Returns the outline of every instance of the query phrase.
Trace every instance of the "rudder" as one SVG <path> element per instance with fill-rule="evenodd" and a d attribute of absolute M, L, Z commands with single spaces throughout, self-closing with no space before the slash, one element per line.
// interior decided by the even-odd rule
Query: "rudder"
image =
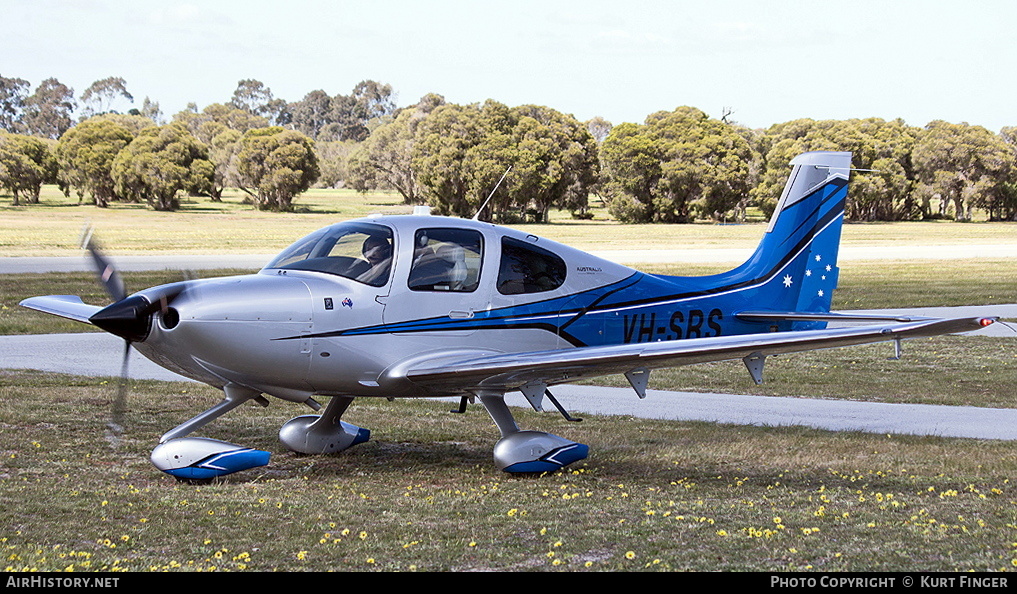
<path fill-rule="evenodd" d="M 838 280 L 837 262 L 851 163 L 851 152 L 818 151 L 801 154 L 791 161 L 792 170 L 765 234 L 753 256 L 735 271 L 752 278 L 767 279 L 758 289 L 754 299 L 756 308 L 777 312 L 823 313 L 830 311 L 832 295 Z M 825 326 L 824 322 L 800 322 L 787 322 L 781 329 L 801 330 Z"/>

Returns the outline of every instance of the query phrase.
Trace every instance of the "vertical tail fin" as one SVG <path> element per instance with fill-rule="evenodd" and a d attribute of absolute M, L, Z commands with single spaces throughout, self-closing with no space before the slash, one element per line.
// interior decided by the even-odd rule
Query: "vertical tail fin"
<path fill-rule="evenodd" d="M 765 234 L 754 254 L 743 265 L 728 273 L 746 281 L 751 280 L 760 283 L 752 296 L 753 308 L 778 312 L 798 312 L 821 313 L 830 311 L 832 294 L 838 279 L 837 261 L 851 161 L 851 152 L 822 152 L 803 153 L 791 161 L 792 170 Z M 824 324 L 820 322 L 795 322 L 793 329 L 805 329 Z"/>

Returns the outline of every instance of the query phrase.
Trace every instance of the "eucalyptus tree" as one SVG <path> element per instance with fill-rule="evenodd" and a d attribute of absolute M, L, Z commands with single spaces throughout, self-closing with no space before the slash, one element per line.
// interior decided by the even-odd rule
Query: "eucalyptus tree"
<path fill-rule="evenodd" d="M 158 102 L 152 100 L 146 96 L 143 101 L 141 109 L 137 111 L 137 115 L 145 117 L 151 120 L 157 125 L 161 125 L 165 124 L 164 116 L 162 111 Z M 133 112 L 136 110 L 130 110 Z"/>
<path fill-rule="evenodd" d="M 260 81 L 253 79 L 244 79 L 239 82 L 230 102 L 232 106 L 254 115 L 266 118 L 271 125 L 287 125 L 290 121 L 289 103 L 284 100 L 274 96 L 270 88 Z"/>
<path fill-rule="evenodd" d="M 323 128 L 332 122 L 332 97 L 322 90 L 315 90 L 306 94 L 301 101 L 290 104 L 288 108 L 291 115 L 291 123 L 294 129 L 314 139 L 318 139 Z"/>
<path fill-rule="evenodd" d="M 609 121 L 600 116 L 596 116 L 586 122 L 587 129 L 593 137 L 598 143 L 602 143 L 607 137 L 614 125 Z"/>
<path fill-rule="evenodd" d="M 422 191 L 420 195 L 443 213 L 506 222 L 526 219 L 546 221 L 550 208 L 565 208 L 577 213 L 585 209 L 590 189 L 597 179 L 598 167 L 596 143 L 584 125 L 572 117 L 543 106 L 528 105 L 510 108 L 493 100 L 483 104 L 439 106 L 420 121 L 413 137 L 412 171 Z"/>
<path fill-rule="evenodd" d="M 354 141 L 359 142 L 365 140 L 373 130 L 385 122 L 395 111 L 394 93 L 390 85 L 371 80 L 365 80 L 357 84 L 349 95 L 337 95 L 331 98 L 328 123 L 321 127 L 317 139 L 324 140 Z"/>
<path fill-rule="evenodd" d="M 19 78 L 11 78 L 0 76 L 0 129 L 10 132 L 20 132 L 20 124 L 30 82 Z"/>
<path fill-rule="evenodd" d="M 1015 158 L 1013 149 L 1003 138 L 982 127 L 965 123 L 955 124 L 937 120 L 928 124 L 918 138 L 913 153 L 913 159 L 920 185 L 925 210 L 932 215 L 931 200 L 939 199 L 939 211 L 936 216 L 948 216 L 951 206 L 955 220 L 972 220 L 974 208 L 992 209 L 994 203 L 1005 199 L 1014 175 Z"/>
<path fill-rule="evenodd" d="M 34 93 L 25 100 L 24 114 L 22 120 L 22 126 L 25 133 L 51 139 L 57 139 L 73 125 L 72 115 L 77 106 L 72 89 L 61 83 L 55 78 L 48 78 L 37 87 Z"/>
<path fill-rule="evenodd" d="M 357 145 L 349 157 L 346 182 L 353 188 L 363 192 L 380 188 L 397 190 L 406 204 L 417 204 L 422 202 L 421 191 L 413 165 L 413 157 L 418 128 L 425 118 L 438 107 L 445 104 L 444 98 L 435 94 L 427 94 L 414 106 L 400 110 L 394 120 L 377 128 L 365 141 Z"/>
<path fill-rule="evenodd" d="M 752 192 L 753 198 L 767 216 L 772 213 L 783 188 L 789 161 L 802 152 L 820 150 L 851 151 L 854 171 L 845 207 L 847 218 L 854 220 L 908 220 L 920 217 L 920 204 L 914 192 L 916 174 L 912 162 L 912 153 L 920 128 L 907 125 L 903 120 L 870 119 L 826 120 L 799 119 L 771 126 L 762 136 L 759 142 L 763 163 L 760 181 Z"/>
<path fill-rule="evenodd" d="M 193 136 L 182 123 L 146 128 L 118 153 L 111 166 L 111 173 L 118 195 L 131 200 L 145 201 L 154 209 L 160 211 L 170 211 L 178 209 L 180 193 L 209 193 L 213 182 L 214 167 L 208 159 L 208 148 Z"/>
<path fill-rule="evenodd" d="M 996 196 L 996 199 L 986 206 L 991 220 L 998 220 L 1017 221 L 1017 171 L 1013 171 L 1007 181 Z M 1000 132 L 1000 137 L 1007 145 L 1013 155 L 1017 160 L 1017 127 L 1004 127 Z"/>
<path fill-rule="evenodd" d="M 316 141 L 314 145 L 319 165 L 320 174 L 315 186 L 328 188 L 351 187 L 357 188 L 351 183 L 352 177 L 350 171 L 350 165 L 353 154 L 359 151 L 361 143 L 350 141 Z M 374 187 L 362 190 L 366 191 Z"/>
<path fill-rule="evenodd" d="M 83 92 L 80 98 L 83 108 L 83 117 L 86 119 L 93 116 L 113 112 L 119 101 L 124 100 L 133 104 L 133 95 L 128 92 L 125 79 L 121 77 L 109 77 L 94 82 Z"/>
<path fill-rule="evenodd" d="M 478 213 L 485 199 L 495 186 L 499 178 L 511 163 L 508 138 L 508 107 L 490 100 L 481 105 L 466 105 L 448 104 L 437 107 L 419 125 L 413 148 L 412 167 L 425 199 L 441 214 L 470 218 Z M 493 220 L 492 214 L 507 209 L 509 198 L 503 187 L 500 192 L 492 198 L 492 202 L 481 216 L 485 220 Z"/>
<path fill-rule="evenodd" d="M 42 184 L 54 180 L 56 172 L 56 163 L 46 141 L 38 137 L 0 132 L 0 186 L 12 194 L 14 207 L 20 205 L 22 196 L 27 203 L 38 203 Z"/>
<path fill-rule="evenodd" d="M 106 207 L 110 201 L 117 199 L 114 182 L 111 171 L 113 161 L 119 152 L 133 140 L 135 135 L 130 129 L 111 119 L 91 118 L 69 129 L 61 137 L 55 149 L 59 179 L 68 192 L 72 189 L 76 191 L 80 201 L 87 193 L 97 207 Z"/>
<path fill-rule="evenodd" d="M 601 147 L 606 176 L 605 197 L 611 213 L 622 221 L 632 222 L 688 223 L 700 216 L 719 218 L 744 201 L 752 185 L 752 167 L 754 153 L 746 137 L 734 126 L 708 116 L 700 110 L 690 107 L 680 107 L 671 112 L 659 112 L 649 115 L 644 124 L 624 123 L 613 128 Z"/>
<path fill-rule="evenodd" d="M 251 196 L 259 210 L 287 211 L 292 209 L 292 201 L 296 196 L 310 188 L 317 179 L 320 172 L 313 140 L 299 132 L 276 126 L 249 130 L 240 139 L 240 149 L 236 156 L 238 184 L 240 188 Z"/>
<path fill-rule="evenodd" d="M 237 156 L 241 150 L 240 143 L 243 134 L 249 130 L 268 127 L 267 119 L 231 105 L 215 103 L 207 106 L 199 112 L 196 106 L 173 115 L 173 121 L 185 125 L 196 138 L 207 145 L 209 150 L 208 157 L 214 167 L 214 176 L 212 186 L 209 193 L 213 201 L 221 201 L 223 191 L 228 187 L 240 185 L 238 179 Z"/>
<path fill-rule="evenodd" d="M 531 214 L 537 222 L 547 222 L 550 209 L 554 207 L 568 210 L 576 217 L 587 210 L 589 193 L 598 180 L 600 171 L 598 145 L 587 126 L 571 116 L 544 106 L 528 105 L 513 108 L 514 123 L 511 138 L 515 152 L 510 177 L 506 179 L 517 207 Z"/>

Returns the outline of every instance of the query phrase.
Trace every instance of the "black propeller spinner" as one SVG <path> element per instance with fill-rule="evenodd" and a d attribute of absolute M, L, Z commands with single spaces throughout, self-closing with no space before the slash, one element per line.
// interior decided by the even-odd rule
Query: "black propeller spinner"
<path fill-rule="evenodd" d="M 141 342 L 147 338 L 151 324 L 152 315 L 159 311 L 166 312 L 170 304 L 183 290 L 183 286 L 170 287 L 153 301 L 143 296 L 128 296 L 121 276 L 106 256 L 102 254 L 92 237 L 91 229 L 87 229 L 81 246 L 89 252 L 95 267 L 97 278 L 114 302 L 89 318 L 90 323 L 129 342 Z"/>

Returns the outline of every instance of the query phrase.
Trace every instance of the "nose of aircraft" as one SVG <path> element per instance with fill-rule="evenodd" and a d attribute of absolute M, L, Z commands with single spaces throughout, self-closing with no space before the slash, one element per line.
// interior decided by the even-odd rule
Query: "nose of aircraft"
<path fill-rule="evenodd" d="M 116 302 L 97 312 L 89 318 L 89 322 L 106 331 L 132 342 L 143 342 L 148 336 L 151 324 L 152 315 L 168 306 L 183 290 L 183 286 L 174 286 L 161 293 L 149 296 L 133 295 Z"/>
<path fill-rule="evenodd" d="M 147 336 L 149 331 L 151 314 L 148 310 L 152 304 L 142 296 L 132 296 L 119 301 L 99 311 L 89 318 L 90 323 L 106 331 L 132 342 L 142 342 Z"/>

